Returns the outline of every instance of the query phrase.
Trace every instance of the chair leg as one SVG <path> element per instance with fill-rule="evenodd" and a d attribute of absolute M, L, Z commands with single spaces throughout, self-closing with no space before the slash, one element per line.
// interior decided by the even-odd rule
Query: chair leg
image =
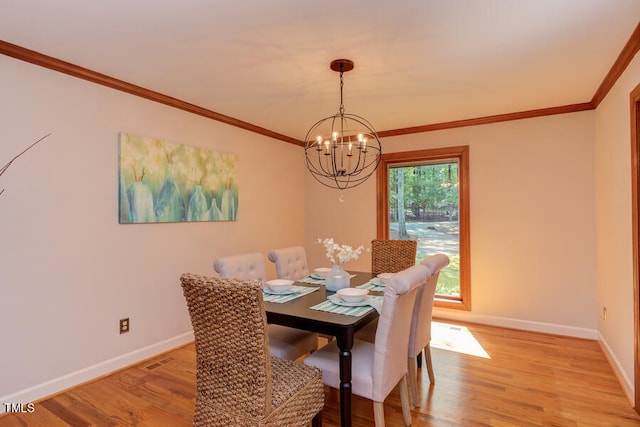
<path fill-rule="evenodd" d="M 432 358 L 430 348 L 430 343 L 429 343 L 425 346 L 424 350 L 425 358 L 425 365 L 426 363 L 429 379 L 431 384 L 435 384 L 435 377 L 433 367 Z"/>
<path fill-rule="evenodd" d="M 312 427 L 322 427 L 322 411 L 321 411 L 317 413 L 312 420 L 312 424 L 311 422 Z"/>
<path fill-rule="evenodd" d="M 400 384 L 400 394 L 404 421 L 406 426 L 411 426 L 412 423 L 410 406 L 408 393 L 407 390 L 407 384 L 406 375 L 401 378 Z"/>
<path fill-rule="evenodd" d="M 411 404 L 415 407 L 419 407 L 419 403 L 417 393 L 417 383 L 416 379 L 417 377 L 416 362 L 415 358 L 410 357 L 407 361 L 407 376 L 409 399 Z"/>
<path fill-rule="evenodd" d="M 376 427 L 383 427 L 385 426 L 384 415 L 384 411 L 383 402 L 381 402 L 373 401 L 374 418 L 375 426 Z"/>
<path fill-rule="evenodd" d="M 418 368 L 422 368 L 422 352 L 421 352 L 417 355 L 416 359 L 417 365 Z"/>

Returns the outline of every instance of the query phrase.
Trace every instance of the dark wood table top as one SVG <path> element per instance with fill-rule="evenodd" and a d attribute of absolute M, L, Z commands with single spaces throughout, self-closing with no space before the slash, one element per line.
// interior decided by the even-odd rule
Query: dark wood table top
<path fill-rule="evenodd" d="M 362 316 L 346 315 L 311 309 L 309 308 L 326 300 L 327 296 L 335 293 L 326 290 L 324 285 L 314 285 L 296 281 L 295 285 L 319 287 L 318 290 L 285 303 L 265 302 L 267 322 L 335 336 L 338 330 L 351 329 L 353 333 L 379 316 L 377 311 L 373 310 Z M 376 275 L 368 272 L 358 272 L 354 271 L 355 277 L 351 277 L 350 286 L 354 287 L 367 282 Z"/>

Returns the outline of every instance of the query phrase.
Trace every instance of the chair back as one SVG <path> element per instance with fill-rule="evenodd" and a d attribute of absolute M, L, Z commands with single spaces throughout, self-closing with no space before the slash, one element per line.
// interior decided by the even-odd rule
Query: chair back
<path fill-rule="evenodd" d="M 275 264 L 277 276 L 280 279 L 298 280 L 304 278 L 309 274 L 309 270 L 307 262 L 305 249 L 301 246 L 293 247 L 272 250 L 268 255 L 268 259 Z"/>
<path fill-rule="evenodd" d="M 265 314 L 260 281 L 256 280 L 225 279 L 189 274 L 183 274 L 180 279 L 194 330 L 197 365 L 197 388 L 198 398 L 209 402 L 216 407 L 226 408 L 229 412 L 253 417 L 266 415 L 271 412 L 272 392 L 271 364 Z"/>
<path fill-rule="evenodd" d="M 407 372 L 406 351 L 408 344 L 412 313 L 418 289 L 423 285 L 429 273 L 428 269 L 422 265 L 415 265 L 394 275 L 389 284 L 385 287 L 384 300 L 377 328 L 374 346 L 373 375 L 372 381 L 373 389 L 372 396 L 374 401 L 382 402 L 389 393 L 398 383 Z"/>
<path fill-rule="evenodd" d="M 214 270 L 223 278 L 254 279 L 263 281 L 266 280 L 266 271 L 264 257 L 260 252 L 251 253 L 217 258 L 214 262 Z"/>
<path fill-rule="evenodd" d="M 409 340 L 408 357 L 412 358 L 416 357 L 431 340 L 431 326 L 433 307 L 435 292 L 440 271 L 449 264 L 450 260 L 445 254 L 435 254 L 424 259 L 420 264 L 429 270 L 429 275 L 424 286 L 419 289 L 414 308 Z"/>
<path fill-rule="evenodd" d="M 417 241 L 413 240 L 386 240 L 374 239 L 371 243 L 371 272 L 375 274 L 384 273 L 396 273 L 406 269 L 416 264 Z"/>

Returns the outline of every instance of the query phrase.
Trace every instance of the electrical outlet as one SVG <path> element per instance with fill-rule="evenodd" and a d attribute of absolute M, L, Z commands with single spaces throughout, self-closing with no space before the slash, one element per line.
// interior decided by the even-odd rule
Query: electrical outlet
<path fill-rule="evenodd" d="M 607 310 L 606 306 L 604 307 L 603 308 L 603 322 L 606 323 L 607 321 Z"/>
<path fill-rule="evenodd" d="M 119 330 L 120 334 L 128 333 L 130 329 L 130 323 L 129 318 L 123 318 L 125 319 L 120 319 L 119 324 Z"/>

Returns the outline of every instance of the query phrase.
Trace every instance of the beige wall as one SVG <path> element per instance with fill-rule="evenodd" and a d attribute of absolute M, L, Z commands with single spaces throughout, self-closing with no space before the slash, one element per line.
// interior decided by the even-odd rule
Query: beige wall
<path fill-rule="evenodd" d="M 597 296 L 600 339 L 608 352 L 614 365 L 619 367 L 622 381 L 629 395 L 633 395 L 634 352 L 632 249 L 631 195 L 630 118 L 630 93 L 640 82 L 640 57 L 636 57 L 596 111 L 595 122 L 597 248 Z M 602 314 L 603 307 L 607 307 L 607 322 L 605 323 Z"/>
<path fill-rule="evenodd" d="M 191 339 L 191 327 L 178 279 L 182 272 L 213 274 L 212 261 L 217 256 L 248 251 L 266 252 L 273 248 L 303 243 L 304 163 L 301 149 L 296 147 L 0 55 L 0 114 L 3 134 L 0 149 L 0 165 L 41 136 L 51 131 L 52 136 L 14 163 L 0 179 L 0 187 L 6 190 L 0 197 L 0 323 L 3 329 L 0 356 L 0 402 L 26 402 L 129 364 Z M 239 220 L 235 222 L 118 225 L 118 133 L 122 131 L 159 138 L 178 143 L 237 153 L 239 157 Z M 118 335 L 118 319 L 131 317 L 131 333 Z M 268 262 L 270 276 L 276 273 Z"/>
<path fill-rule="evenodd" d="M 0 55 L 0 114 L 3 118 L 0 165 L 46 132 L 53 137 L 17 161 L 0 180 L 0 188 L 7 189 L 0 199 L 0 289 L 0 317 L 5 351 L 0 352 L 0 366 L 7 367 L 0 378 L 0 401 L 28 401 L 126 365 L 191 339 L 191 328 L 177 279 L 183 271 L 212 274 L 211 263 L 216 256 L 256 250 L 265 253 L 272 248 L 305 243 L 311 266 L 328 265 L 322 248 L 314 242 L 319 237 L 331 237 L 351 245 L 368 244 L 376 232 L 375 179 L 344 193 L 323 187 L 304 171 L 303 154 L 299 148 L 5 57 Z M 637 58 L 596 112 L 576 113 L 384 139 L 384 152 L 462 145 L 470 145 L 472 311 L 436 310 L 438 316 L 593 338 L 599 335 L 628 391 L 633 373 L 633 313 L 631 284 L 628 92 L 638 83 L 640 64 Z M 190 145 L 237 153 L 240 159 L 240 205 L 239 222 L 147 225 L 117 225 L 117 135 L 121 130 Z M 117 320 L 131 317 L 132 333 L 117 335 Z M 369 269 L 369 254 L 348 264 L 347 269 Z M 601 308 L 608 306 L 609 322 L 599 323 Z M 275 273 L 267 262 L 270 277 Z"/>
<path fill-rule="evenodd" d="M 439 316 L 592 338 L 596 338 L 595 223 L 594 158 L 593 111 L 403 136 L 383 139 L 384 152 L 395 152 L 467 144 L 470 148 L 471 260 L 472 308 L 471 313 L 442 309 L 435 312 Z M 339 191 L 322 188 L 308 174 L 306 188 L 306 244 L 312 248 L 314 238 L 330 236 L 352 245 L 365 244 L 376 237 L 375 214 L 375 181 L 371 180 L 361 186 L 344 192 L 344 202 L 339 201 Z M 316 246 L 310 253 L 310 263 L 314 266 L 327 264 L 323 251 Z M 350 269 L 368 268 L 370 260 L 368 256 L 347 265 Z"/>
<path fill-rule="evenodd" d="M 383 139 L 383 151 L 391 152 L 459 145 L 470 145 L 471 213 L 471 254 L 472 312 L 436 309 L 435 316 L 599 339 L 626 393 L 633 400 L 634 342 L 631 235 L 630 136 L 629 94 L 640 82 L 640 58 L 635 58 L 596 111 L 568 114 Z M 375 218 L 367 214 L 375 211 L 375 182 L 371 180 L 360 187 L 343 192 L 344 202 L 338 201 L 340 192 L 322 187 L 306 174 L 306 238 L 312 265 L 327 265 L 323 251 L 313 243 L 317 237 L 333 236 L 338 240 L 355 245 L 369 242 L 376 234 Z M 369 268 L 370 257 L 366 256 L 346 266 L 354 270 Z M 607 307 L 608 319 L 605 324 L 602 314 L 603 307 Z"/>

